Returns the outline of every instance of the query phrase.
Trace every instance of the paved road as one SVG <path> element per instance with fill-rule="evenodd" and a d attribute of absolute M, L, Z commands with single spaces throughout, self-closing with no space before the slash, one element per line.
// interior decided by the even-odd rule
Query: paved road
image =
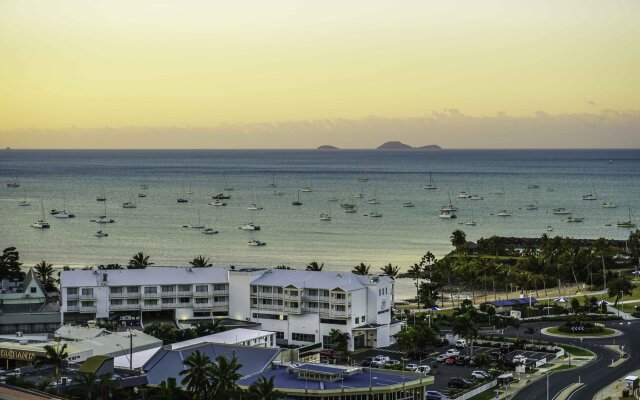
<path fill-rule="evenodd" d="M 590 400 L 601 390 L 616 380 L 627 375 L 631 372 L 640 369 L 640 346 L 638 346 L 638 337 L 640 337 L 640 321 L 626 322 L 622 325 L 617 321 L 605 325 L 622 331 L 625 335 L 614 338 L 604 339 L 591 339 L 583 341 L 582 346 L 592 351 L 597 355 L 596 359 L 583 367 L 554 373 L 549 376 L 549 400 L 553 399 L 563 389 L 572 383 L 578 382 L 579 378 L 585 385 L 573 394 L 570 399 Z M 543 378 L 524 388 L 514 396 L 512 400 L 547 400 L 546 379 Z M 618 360 L 618 355 L 602 345 L 613 344 L 615 339 L 615 344 L 623 345 L 630 358 L 617 367 L 613 368 L 608 367 L 612 359 Z M 579 340 L 573 339 L 542 337 L 560 343 L 580 345 Z M 543 328 L 554 324 L 542 324 Z M 537 328 L 540 324 L 530 324 Z M 513 332 L 506 332 L 507 335 L 513 335 Z"/>

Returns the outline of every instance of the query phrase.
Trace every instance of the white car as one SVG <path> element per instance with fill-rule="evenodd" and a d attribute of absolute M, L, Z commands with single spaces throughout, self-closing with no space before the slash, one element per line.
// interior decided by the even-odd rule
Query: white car
<path fill-rule="evenodd" d="M 371 367 L 380 368 L 384 366 L 385 365 L 385 361 L 379 360 L 373 360 L 371 363 Z"/>
<path fill-rule="evenodd" d="M 456 356 L 460 355 L 460 351 L 455 349 L 450 349 L 445 353 L 448 357 L 452 356 Z"/>
<path fill-rule="evenodd" d="M 471 377 L 474 379 L 480 379 L 480 380 L 489 378 L 490 376 L 490 374 L 485 371 L 478 370 L 471 372 Z"/>
<path fill-rule="evenodd" d="M 442 362 L 451 356 L 450 354 L 444 353 L 442 354 L 441 354 L 436 357 L 436 361 L 438 362 Z"/>
<path fill-rule="evenodd" d="M 428 375 L 431 371 L 431 367 L 426 365 L 419 365 L 414 372 L 423 373 L 421 374 Z"/>
<path fill-rule="evenodd" d="M 419 367 L 417 366 L 419 365 L 411 363 L 413 364 L 407 364 L 405 367 L 405 369 L 410 371 L 414 371 Z"/>
<path fill-rule="evenodd" d="M 458 349 L 466 349 L 467 345 L 467 340 L 465 339 L 460 339 L 455 342 L 455 347 Z"/>
<path fill-rule="evenodd" d="M 391 361 L 391 359 L 387 356 L 382 355 L 378 355 L 373 359 L 376 361 L 380 361 L 384 363 Z"/>

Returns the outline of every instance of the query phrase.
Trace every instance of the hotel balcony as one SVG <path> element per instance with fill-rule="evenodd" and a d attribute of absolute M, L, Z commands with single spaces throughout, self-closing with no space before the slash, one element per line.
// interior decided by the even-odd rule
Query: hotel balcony
<path fill-rule="evenodd" d="M 299 295 L 284 295 L 284 299 L 287 300 L 295 301 L 299 301 L 301 300 L 301 296 Z"/>
<path fill-rule="evenodd" d="M 130 310 L 137 310 L 141 308 L 140 304 L 123 304 L 113 305 L 113 304 L 109 306 L 109 310 L 111 311 Z"/>
<path fill-rule="evenodd" d="M 337 304 L 343 304 L 347 303 L 347 299 L 346 298 L 342 298 L 332 297 L 331 300 L 332 303 Z"/>
<path fill-rule="evenodd" d="M 79 298 L 82 300 L 93 300 L 95 299 L 95 295 L 93 293 L 91 294 L 83 294 L 79 295 Z"/>
<path fill-rule="evenodd" d="M 174 307 L 177 308 L 190 308 L 194 305 L 193 304 L 192 302 L 177 302 L 179 303 L 175 303 Z"/>
<path fill-rule="evenodd" d="M 123 292 L 119 293 L 110 293 L 109 296 L 111 298 L 139 298 L 140 296 L 140 292 L 132 293 Z"/>
<path fill-rule="evenodd" d="M 66 297 L 68 299 L 77 299 L 79 298 L 79 294 L 67 294 Z"/>
<path fill-rule="evenodd" d="M 230 294 L 228 293 L 230 292 L 226 289 L 224 290 L 214 290 L 211 292 L 213 296 L 226 295 Z"/>
<path fill-rule="evenodd" d="M 252 305 L 251 308 L 254 309 L 267 310 L 282 311 L 283 309 L 283 305 L 271 304 L 260 304 L 258 305 Z M 215 303 L 218 304 L 220 303 Z"/>
<path fill-rule="evenodd" d="M 143 309 L 141 310 L 160 310 L 161 308 L 161 304 L 142 304 L 141 308 Z"/>
<path fill-rule="evenodd" d="M 309 301 L 322 302 L 326 302 L 326 303 L 330 302 L 331 298 L 328 296 L 313 296 L 305 294 L 304 296 L 304 300 Z"/>
<path fill-rule="evenodd" d="M 350 315 L 351 314 L 347 311 L 345 311 L 331 310 L 331 311 L 330 315 L 335 316 L 342 317 L 346 317 Z"/>
<path fill-rule="evenodd" d="M 204 303 L 199 303 L 195 302 L 197 303 L 193 303 L 193 308 L 196 309 L 207 309 L 211 308 L 212 304 L 210 302 Z"/>
<path fill-rule="evenodd" d="M 164 309 L 175 309 L 177 307 L 177 303 L 173 302 L 171 303 L 161 303 L 161 308 Z"/>
<path fill-rule="evenodd" d="M 97 308 L 96 306 L 80 306 L 79 308 L 79 312 L 82 313 L 95 313 Z"/>
<path fill-rule="evenodd" d="M 161 297 L 161 293 L 155 292 L 157 293 L 144 293 L 143 291 L 142 296 L 144 298 L 159 298 Z"/>
<path fill-rule="evenodd" d="M 194 291 L 193 293 L 193 297 L 209 297 L 211 295 L 210 292 L 201 292 L 203 291 L 197 292 L 199 291 Z"/>
<path fill-rule="evenodd" d="M 161 294 L 162 297 L 172 297 L 170 298 L 176 297 L 176 291 L 162 291 Z"/>
<path fill-rule="evenodd" d="M 192 296 L 194 292 L 191 290 L 187 290 L 189 291 L 177 291 L 177 296 L 180 297 L 190 297 Z"/>
<path fill-rule="evenodd" d="M 293 313 L 300 313 L 302 312 L 300 307 L 284 307 L 284 312 Z"/>
<path fill-rule="evenodd" d="M 66 311 L 69 312 L 78 312 L 79 310 L 79 306 L 75 305 L 77 306 L 67 306 Z"/>

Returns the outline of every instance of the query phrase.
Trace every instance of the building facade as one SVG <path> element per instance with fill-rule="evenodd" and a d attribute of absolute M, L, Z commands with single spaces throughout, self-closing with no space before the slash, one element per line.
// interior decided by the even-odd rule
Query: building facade
<path fill-rule="evenodd" d="M 363 276 L 342 272 L 257 269 L 151 267 L 139 270 L 63 271 L 61 275 L 61 311 L 64 322 L 83 321 L 91 319 L 114 319 L 121 323 L 141 321 L 152 315 L 164 314 L 178 322 L 183 322 L 220 317 L 259 323 L 262 329 L 276 333 L 277 342 L 282 345 L 305 345 L 321 342 L 327 347 L 330 330 L 337 329 L 350 335 L 349 350 L 361 347 L 382 347 L 390 345 L 390 336 L 399 331 L 399 324 L 391 320 L 394 282 L 390 277 L 369 275 Z"/>

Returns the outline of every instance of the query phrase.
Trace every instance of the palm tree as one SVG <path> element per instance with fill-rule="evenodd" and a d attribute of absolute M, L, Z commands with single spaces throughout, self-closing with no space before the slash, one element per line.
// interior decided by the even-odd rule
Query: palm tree
<path fill-rule="evenodd" d="M 196 349 L 186 360 L 182 361 L 186 368 L 178 373 L 184 376 L 181 382 L 181 384 L 186 386 L 188 392 L 192 394 L 194 400 L 206 400 L 209 387 L 209 377 L 212 371 L 213 365 L 210 358 Z"/>
<path fill-rule="evenodd" d="M 154 264 L 154 263 L 149 262 L 149 257 L 151 256 L 145 256 L 143 252 L 140 252 L 135 255 L 130 260 L 127 267 L 129 269 L 144 269 Z"/>
<path fill-rule="evenodd" d="M 208 321 L 203 321 L 205 322 L 195 324 L 194 328 L 197 337 L 200 337 L 224 331 L 224 329 L 221 324 L 222 320 L 220 319 L 216 319 L 212 321 L 214 322 Z"/>
<path fill-rule="evenodd" d="M 417 292 L 418 310 L 419 308 L 420 303 L 419 294 L 419 280 L 421 279 L 422 273 L 422 269 L 420 265 L 419 264 L 415 264 L 410 267 L 408 271 L 408 275 L 415 280 L 415 284 Z"/>
<path fill-rule="evenodd" d="M 276 400 L 284 398 L 285 394 L 282 392 L 275 390 L 274 376 L 270 377 L 267 381 L 262 375 L 258 380 L 251 384 L 248 390 L 249 397 L 253 400 Z"/>
<path fill-rule="evenodd" d="M 235 353 L 231 359 L 229 359 L 222 355 L 217 357 L 215 362 L 212 366 L 208 376 L 211 381 L 211 397 L 215 399 L 228 399 L 233 398 L 233 395 L 238 389 L 236 382 L 243 376 L 238 372 L 242 365 L 238 363 Z"/>
<path fill-rule="evenodd" d="M 82 398 L 86 399 L 91 400 L 98 390 L 98 385 L 96 381 L 96 374 L 92 372 L 87 373 L 80 373 L 76 375 L 75 382 L 82 396 Z"/>
<path fill-rule="evenodd" d="M 199 256 L 195 258 L 191 261 L 188 263 L 192 266 L 196 268 L 199 268 L 212 267 L 212 264 L 208 261 L 210 261 L 210 258 L 204 258 L 204 256 L 200 255 Z"/>
<path fill-rule="evenodd" d="M 43 260 L 34 266 L 34 271 L 36 277 L 44 287 L 45 291 L 49 292 L 52 291 L 56 291 L 55 278 L 53 277 L 54 273 L 53 265 Z"/>
<path fill-rule="evenodd" d="M 63 366 L 64 361 L 68 358 L 68 354 L 66 351 L 67 345 L 65 342 L 62 346 L 58 345 L 54 346 L 48 345 L 44 346 L 45 355 L 39 358 L 35 361 L 34 365 L 37 369 L 43 365 L 54 365 L 55 369 L 54 370 L 57 386 L 59 389 L 59 380 L 60 376 Z"/>
<path fill-rule="evenodd" d="M 309 271 L 322 271 L 324 267 L 324 263 L 320 264 L 320 265 L 315 261 L 310 263 L 306 266 L 306 270 Z"/>
<path fill-rule="evenodd" d="M 607 290 L 606 271 L 605 259 L 605 255 L 610 251 L 610 247 L 605 238 L 599 238 L 593 242 L 594 249 L 600 256 L 601 263 L 602 267 L 602 271 L 604 279 L 604 290 Z"/>
<path fill-rule="evenodd" d="M 118 386 L 112 378 L 112 373 L 106 373 L 101 375 L 98 385 L 98 390 L 100 394 L 103 399 L 113 399 L 113 392 L 117 390 Z"/>
<path fill-rule="evenodd" d="M 381 269 L 385 275 L 389 276 L 390 278 L 395 279 L 399 273 L 400 269 L 398 266 L 394 266 L 390 263 L 381 268 Z"/>
<path fill-rule="evenodd" d="M 367 275 L 369 274 L 370 266 L 365 265 L 364 263 L 359 263 L 361 264 L 357 265 L 353 268 L 351 272 L 354 274 L 359 275 Z"/>
<path fill-rule="evenodd" d="M 329 336 L 329 340 L 335 350 L 343 354 L 347 352 L 350 338 L 350 335 L 337 329 L 331 329 Z"/>
<path fill-rule="evenodd" d="M 468 313 L 454 318 L 452 328 L 453 333 L 463 337 L 470 343 L 477 336 L 478 332 L 476 325 Z"/>
<path fill-rule="evenodd" d="M 463 231 L 459 230 L 455 230 L 450 237 L 452 245 L 455 247 L 456 251 L 460 251 L 462 248 L 466 243 L 466 235 Z"/>

